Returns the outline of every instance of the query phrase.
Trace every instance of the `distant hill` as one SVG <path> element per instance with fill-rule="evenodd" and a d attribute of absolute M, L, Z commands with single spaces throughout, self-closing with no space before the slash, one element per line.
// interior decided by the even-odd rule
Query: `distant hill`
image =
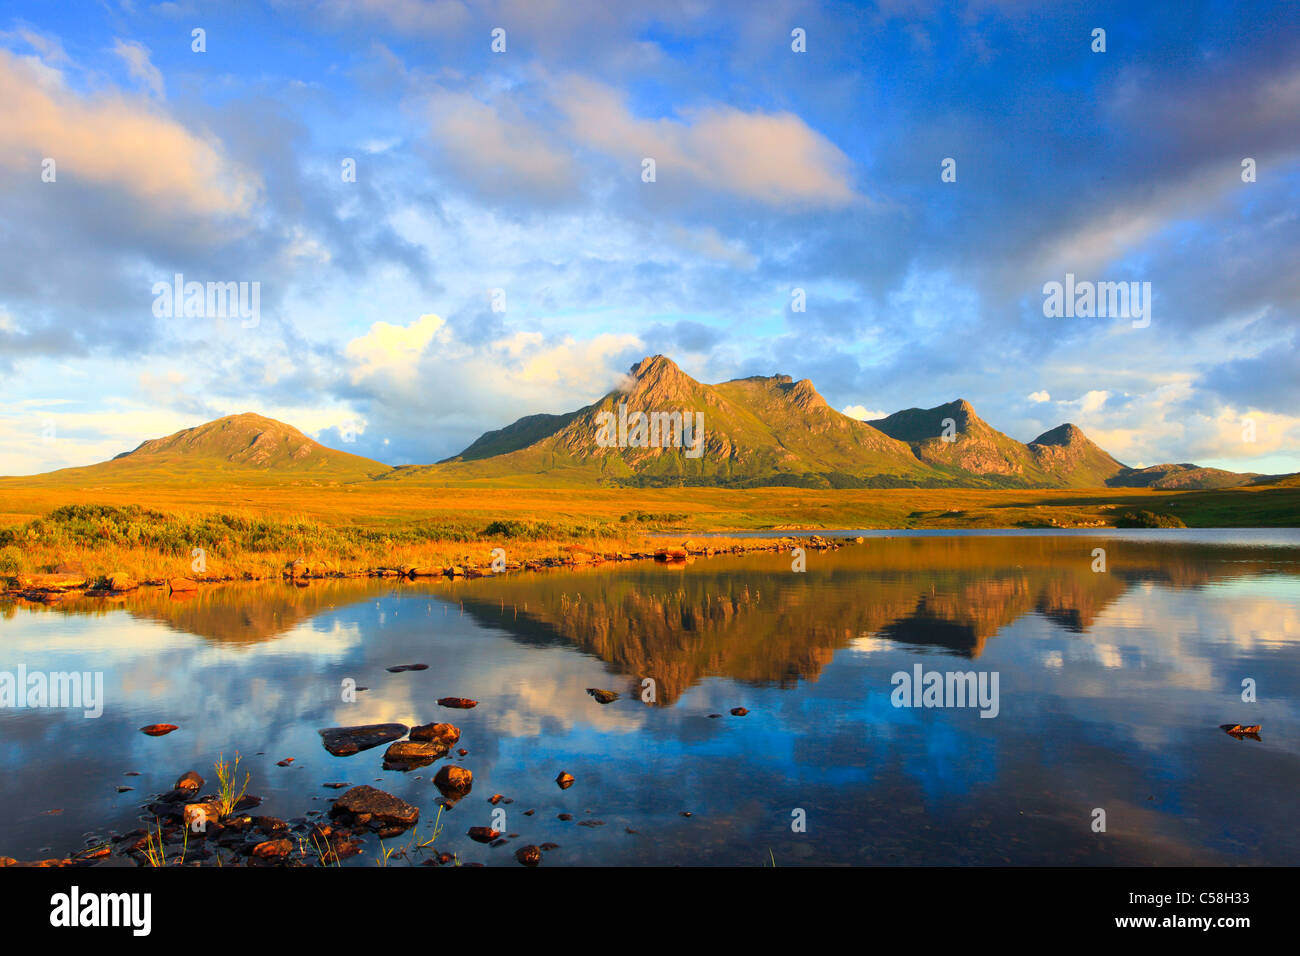
<path fill-rule="evenodd" d="M 240 479 L 356 481 L 372 478 L 392 470 L 385 464 L 324 446 L 284 422 L 246 412 L 219 419 L 160 438 L 148 440 L 106 462 L 50 472 L 35 479 L 58 483 L 132 483 L 166 479 L 206 481 L 236 474 Z"/>
<path fill-rule="evenodd" d="M 788 375 L 754 376 L 707 386 L 690 377 L 666 356 L 656 354 L 634 364 L 626 387 L 611 391 L 595 403 L 565 414 L 533 414 L 482 435 L 458 455 L 433 465 L 391 466 L 321 445 L 290 425 L 252 413 L 230 416 L 143 443 L 107 462 L 6 481 L 45 484 L 104 484 L 160 481 L 359 482 L 372 479 L 429 484 L 485 483 L 560 487 L 701 485 L 734 487 L 789 486 L 816 488 L 960 487 L 1213 489 L 1287 481 L 1286 477 L 1240 474 L 1184 463 L 1132 469 L 1107 454 L 1072 423 L 1059 425 L 1025 444 L 983 422 L 969 402 L 960 399 L 928 409 L 912 408 L 866 423 L 831 408 L 808 379 L 795 381 Z M 702 415 L 703 431 L 690 427 Z"/>
<path fill-rule="evenodd" d="M 1223 470 L 1186 463 L 1150 466 L 1142 469 L 1129 469 L 1107 482 L 1114 487 L 1144 487 L 1163 490 L 1192 489 L 1218 489 L 1256 483 L 1274 477 L 1250 473 L 1235 473 Z"/>
<path fill-rule="evenodd" d="M 909 443 L 918 458 L 931 464 L 986 477 L 997 476 L 1015 484 L 1039 487 L 1097 487 L 1126 468 L 1090 441 L 1079 428 L 1068 423 L 1048 431 L 1027 445 L 1017 441 L 991 427 L 979 417 L 967 401 L 959 400 L 929 409 L 909 409 L 869 423 L 895 438 Z"/>

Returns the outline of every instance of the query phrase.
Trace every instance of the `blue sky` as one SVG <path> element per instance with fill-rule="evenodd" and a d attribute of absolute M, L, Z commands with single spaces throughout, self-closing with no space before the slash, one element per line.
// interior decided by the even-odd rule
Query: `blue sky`
<path fill-rule="evenodd" d="M 1266 472 L 1300 471 L 1300 269 L 1300 14 L 1287 2 L 1058 3 L 898 0 L 862 4 L 412 0 L 105 3 L 8 3 L 0 18 L 0 475 L 99 461 L 150 438 L 232 412 L 255 411 L 288 421 L 327 443 L 392 463 L 434 461 L 524 414 L 573 410 L 608 391 L 640 356 L 664 352 L 700 381 L 779 373 L 811 379 L 834 406 L 861 417 L 966 398 L 988 422 L 1022 441 L 1069 420 L 1129 465 L 1184 461 Z M 1119 317 L 1046 317 L 1043 286 L 1071 274 L 1088 281 L 1151 283 L 1150 325 Z M 153 287 L 179 273 L 192 282 L 258 282 L 261 309 L 255 327 L 225 316 L 156 316 Z M 943 159 L 956 160 L 956 182 L 941 181 Z M 791 50 L 794 29 L 806 32 L 806 53 Z M 505 30 L 505 52 L 492 52 L 493 29 Z M 805 290 L 806 312 L 792 309 L 792 290 Z M 1256 181 L 1243 182 L 1243 159 L 1255 160 Z M 655 182 L 641 179 L 646 157 L 656 160 Z"/>

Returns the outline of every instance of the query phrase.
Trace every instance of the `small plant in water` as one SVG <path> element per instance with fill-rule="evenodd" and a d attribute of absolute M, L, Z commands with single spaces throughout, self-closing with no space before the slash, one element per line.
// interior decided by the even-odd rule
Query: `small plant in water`
<path fill-rule="evenodd" d="M 443 827 L 440 822 L 443 807 L 440 804 L 438 810 L 433 826 L 433 832 L 429 839 L 423 842 L 417 842 L 416 848 L 421 850 L 429 848 L 434 844 L 441 834 Z"/>
<path fill-rule="evenodd" d="M 218 760 L 214 765 L 219 784 L 219 795 L 218 800 L 222 817 L 230 815 L 234 810 L 237 804 L 244 796 L 251 776 L 246 772 L 242 783 L 236 793 L 235 786 L 235 780 L 237 776 L 240 759 L 240 755 L 237 751 L 233 766 L 224 761 L 224 754 L 220 755 Z"/>

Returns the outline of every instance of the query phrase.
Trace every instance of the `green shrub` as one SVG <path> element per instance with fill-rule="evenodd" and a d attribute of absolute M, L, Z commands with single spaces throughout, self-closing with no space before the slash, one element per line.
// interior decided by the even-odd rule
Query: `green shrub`
<path fill-rule="evenodd" d="M 1173 515 L 1142 510 L 1125 512 L 1116 520 L 1116 526 L 1122 528 L 1185 528 L 1186 524 L 1179 518 Z"/>

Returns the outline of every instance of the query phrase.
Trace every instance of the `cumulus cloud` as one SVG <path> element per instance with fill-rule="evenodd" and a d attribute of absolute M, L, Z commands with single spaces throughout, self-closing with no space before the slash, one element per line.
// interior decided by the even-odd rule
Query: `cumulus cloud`
<path fill-rule="evenodd" d="M 554 143 L 550 134 L 539 124 L 525 117 L 517 105 L 504 95 L 489 105 L 467 92 L 438 91 L 431 96 L 429 106 L 435 148 L 446 157 L 459 181 L 488 196 L 502 198 L 530 195 L 558 199 L 575 195 L 578 171 L 571 155 Z"/>
<path fill-rule="evenodd" d="M 1031 393 L 1027 396 L 1029 401 L 1036 403 L 1042 403 L 1050 401 L 1050 394 L 1044 390 L 1040 390 Z"/>
<path fill-rule="evenodd" d="M 621 91 L 585 77 L 571 75 L 558 79 L 554 105 L 567 118 L 569 130 L 579 144 L 624 162 L 630 177 L 639 176 L 644 157 L 656 160 L 656 181 L 681 175 L 703 186 L 773 205 L 797 203 L 838 206 L 858 198 L 850 182 L 851 163 L 845 153 L 791 112 L 748 111 L 715 103 L 682 108 L 679 117 L 647 118 L 634 115 Z"/>
<path fill-rule="evenodd" d="M 230 162 L 217 145 L 197 135 L 150 104 L 110 90 L 92 96 L 79 93 L 65 83 L 62 74 L 32 59 L 0 49 L 0 87 L 7 91 L 0 101 L 0 165 L 15 174 L 22 170 L 35 177 L 44 158 L 54 158 L 58 176 L 111 186 L 175 212 L 245 216 L 251 212 L 259 190 L 256 175 Z"/>
<path fill-rule="evenodd" d="M 864 421 L 877 420 L 886 417 L 890 413 L 877 410 L 869 410 L 864 406 L 860 404 L 846 406 L 842 410 L 843 414 L 849 417 Z"/>
<path fill-rule="evenodd" d="M 445 325 L 444 319 L 427 313 L 405 327 L 384 322 L 374 323 L 367 334 L 349 342 L 345 350 L 345 356 L 352 365 L 351 377 L 354 384 L 379 375 L 403 386 L 411 383 L 426 349 Z"/>
<path fill-rule="evenodd" d="M 502 427 L 520 417 L 542 411 L 559 414 L 585 405 L 619 384 L 627 367 L 645 348 L 636 335 L 604 333 L 583 340 L 571 335 L 548 336 L 538 331 L 515 330 L 481 343 L 461 339 L 439 316 L 425 315 L 404 326 L 378 322 L 364 335 L 349 342 L 344 351 L 350 378 L 349 399 L 364 413 L 368 432 L 354 452 L 379 456 L 383 450 L 371 446 L 375 436 L 395 432 L 406 436 L 393 452 L 404 462 L 423 463 L 458 452 L 485 430 Z M 412 436 L 409 423 L 420 421 L 421 433 Z"/>

